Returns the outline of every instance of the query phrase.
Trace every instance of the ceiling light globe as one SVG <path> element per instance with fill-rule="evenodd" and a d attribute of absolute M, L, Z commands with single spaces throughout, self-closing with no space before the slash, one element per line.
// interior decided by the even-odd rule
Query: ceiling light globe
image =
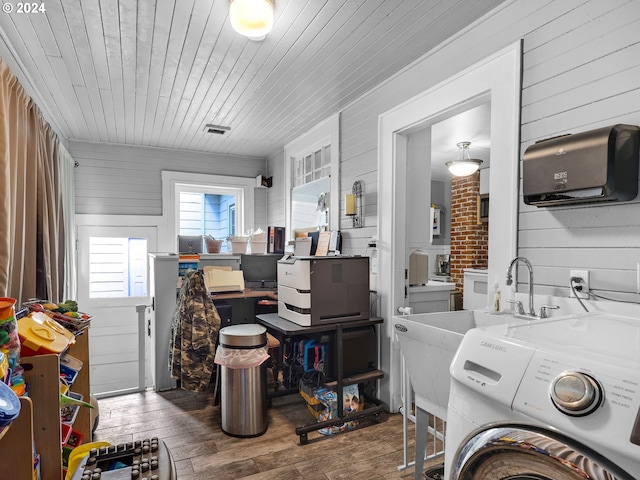
<path fill-rule="evenodd" d="M 445 164 L 452 175 L 461 177 L 471 175 L 477 171 L 482 163 L 482 160 L 470 158 L 469 147 L 471 142 L 466 141 L 457 143 L 458 149 L 458 158 Z"/>
<path fill-rule="evenodd" d="M 446 165 L 452 175 L 457 176 L 467 176 L 472 174 L 476 172 L 479 168 L 482 161 L 477 159 L 467 159 L 469 160 L 453 161 L 447 162 Z"/>
<path fill-rule="evenodd" d="M 229 14 L 232 27 L 239 33 L 253 40 L 262 40 L 271 30 L 273 26 L 274 14 L 274 0 L 230 0 L 230 10 Z"/>

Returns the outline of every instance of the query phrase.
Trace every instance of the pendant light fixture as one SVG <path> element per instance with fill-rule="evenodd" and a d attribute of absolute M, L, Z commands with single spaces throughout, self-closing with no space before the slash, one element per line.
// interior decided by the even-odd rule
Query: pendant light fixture
<path fill-rule="evenodd" d="M 457 160 L 447 162 L 446 165 L 453 176 L 467 176 L 476 172 L 482 163 L 482 160 L 478 159 L 474 159 L 470 157 L 469 147 L 472 142 L 461 142 L 456 144 L 459 148 Z"/>
<path fill-rule="evenodd" d="M 273 24 L 275 0 L 230 0 L 230 10 L 229 14 L 231 25 L 236 31 L 252 40 L 257 41 L 263 40 L 267 34 L 271 31 Z"/>

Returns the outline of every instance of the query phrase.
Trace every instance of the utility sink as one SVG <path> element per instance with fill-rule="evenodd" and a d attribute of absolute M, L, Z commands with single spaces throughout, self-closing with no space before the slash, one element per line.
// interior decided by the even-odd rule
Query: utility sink
<path fill-rule="evenodd" d="M 450 380 L 449 368 L 455 354 L 466 332 L 472 328 L 527 322 L 507 314 L 492 314 L 478 310 L 462 310 L 456 311 L 418 314 L 393 317 L 394 330 L 399 341 L 405 364 L 415 395 L 416 406 L 436 416 L 445 420 L 449 396 Z"/>

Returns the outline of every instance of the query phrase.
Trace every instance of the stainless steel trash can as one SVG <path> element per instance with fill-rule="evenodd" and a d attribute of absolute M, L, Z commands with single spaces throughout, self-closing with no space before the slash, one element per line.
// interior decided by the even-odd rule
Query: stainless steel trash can
<path fill-rule="evenodd" d="M 266 365 L 263 360 L 258 366 L 243 367 L 220 365 L 219 373 L 221 377 L 221 427 L 224 433 L 238 437 L 253 437 L 262 435 L 266 432 L 268 425 L 266 389 Z M 244 350 L 248 357 L 252 356 L 250 351 L 265 347 L 267 343 L 266 329 L 263 325 L 251 324 L 241 324 L 222 328 L 219 332 L 219 347 L 235 350 Z"/>

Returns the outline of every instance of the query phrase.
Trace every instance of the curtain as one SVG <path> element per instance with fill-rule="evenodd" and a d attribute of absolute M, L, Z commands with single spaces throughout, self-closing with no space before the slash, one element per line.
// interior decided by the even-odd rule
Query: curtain
<path fill-rule="evenodd" d="M 76 248 L 75 199 L 75 185 L 74 176 L 75 162 L 64 146 L 59 144 L 59 188 L 61 193 L 62 203 L 62 208 L 65 235 L 64 250 L 64 282 L 62 290 L 62 299 L 77 300 L 77 261 Z"/>
<path fill-rule="evenodd" d="M 43 120 L 40 110 L 28 96 L 6 64 L 0 58 L 0 295 L 16 298 L 19 303 L 34 297 L 56 301 L 60 300 L 64 274 L 64 252 L 65 238 L 59 182 L 58 147 L 57 137 L 49 125 Z"/>

